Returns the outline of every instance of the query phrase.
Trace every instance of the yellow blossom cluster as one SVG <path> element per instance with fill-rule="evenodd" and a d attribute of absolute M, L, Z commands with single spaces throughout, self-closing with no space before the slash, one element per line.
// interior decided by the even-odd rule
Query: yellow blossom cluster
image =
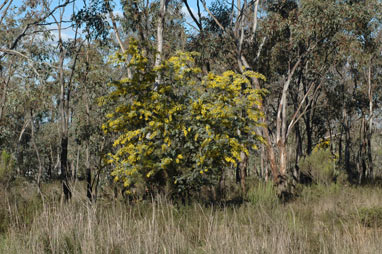
<path fill-rule="evenodd" d="M 255 127 L 260 125 L 261 114 L 258 108 L 263 91 L 252 88 L 250 77 L 265 79 L 262 75 L 254 72 L 247 72 L 239 74 L 229 70 L 220 75 L 211 73 L 202 78 L 200 69 L 195 64 L 194 58 L 198 54 L 183 52 L 179 52 L 157 67 L 153 67 L 146 57 L 139 51 L 138 44 L 132 40 L 126 54 L 117 54 L 111 58 L 114 64 L 127 63 L 134 73 L 132 78 L 126 78 L 109 83 L 113 88 L 109 94 L 99 99 L 100 105 L 113 102 L 114 111 L 106 114 L 108 121 L 101 126 L 105 133 L 114 133 L 117 137 L 113 144 L 115 151 L 109 154 L 107 160 L 114 168 L 112 175 L 115 181 L 122 182 L 126 188 L 137 181 L 143 181 L 149 184 L 160 184 L 167 183 L 174 187 L 181 185 L 194 185 L 200 183 L 200 178 L 214 180 L 226 166 L 239 164 L 242 152 L 248 155 L 250 148 L 256 148 L 255 143 L 262 141 L 261 137 L 256 134 Z M 159 73 L 162 78 L 161 84 L 155 84 L 155 79 Z"/>

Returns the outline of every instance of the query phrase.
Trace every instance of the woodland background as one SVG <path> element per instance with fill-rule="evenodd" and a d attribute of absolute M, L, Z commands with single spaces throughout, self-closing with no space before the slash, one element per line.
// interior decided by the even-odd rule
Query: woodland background
<path fill-rule="evenodd" d="M 226 1 L 124 0 L 119 1 L 97 0 L 22 1 L 2 0 L 0 4 L 0 178 L 1 185 L 0 232 L 0 250 L 5 253 L 198 253 L 377 253 L 381 248 L 382 206 L 381 196 L 382 158 L 381 114 L 382 44 L 382 2 L 377 0 Z"/>

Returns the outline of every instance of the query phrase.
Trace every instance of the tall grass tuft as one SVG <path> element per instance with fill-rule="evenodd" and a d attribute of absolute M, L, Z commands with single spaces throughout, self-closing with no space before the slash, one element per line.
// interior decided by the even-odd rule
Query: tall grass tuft
<path fill-rule="evenodd" d="M 279 200 L 277 196 L 277 191 L 274 186 L 273 182 L 267 181 L 269 182 L 265 182 L 259 181 L 249 190 L 247 196 L 250 203 L 254 205 L 264 206 L 268 208 L 271 208 L 275 206 L 279 203 Z"/>

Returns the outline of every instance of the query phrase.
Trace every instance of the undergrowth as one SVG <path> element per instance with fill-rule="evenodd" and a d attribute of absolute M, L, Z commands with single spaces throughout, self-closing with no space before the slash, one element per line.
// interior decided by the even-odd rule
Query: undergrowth
<path fill-rule="evenodd" d="M 314 185 L 302 188 L 301 194 L 294 201 L 284 204 L 278 202 L 272 185 L 263 183 L 250 188 L 247 201 L 239 206 L 209 206 L 196 202 L 187 205 L 175 204 L 162 197 L 154 201 L 127 202 L 108 198 L 100 198 L 96 204 L 91 204 L 86 200 L 83 185 L 77 184 L 74 189 L 74 199 L 67 203 L 61 202 L 59 194 L 59 183 L 42 186 L 43 195 L 39 195 L 34 186 L 20 184 L 1 194 L 0 219 L 0 253 L 161 253 L 378 253 L 382 248 L 382 202 L 381 197 L 382 189 L 378 187 L 354 187 L 338 185 Z"/>

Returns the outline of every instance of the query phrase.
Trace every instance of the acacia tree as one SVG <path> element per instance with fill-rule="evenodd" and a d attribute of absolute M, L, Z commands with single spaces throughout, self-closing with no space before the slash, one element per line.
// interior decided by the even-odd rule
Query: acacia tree
<path fill-rule="evenodd" d="M 119 62 L 127 61 L 134 74 L 132 79 L 127 78 L 111 83 L 115 90 L 101 100 L 102 105 L 110 101 L 116 104 L 115 111 L 107 115 L 109 119 L 103 127 L 105 131 L 119 134 L 113 145 L 120 148 L 113 153 L 109 155 L 109 162 L 115 166 L 113 174 L 116 181 L 121 180 L 126 188 L 143 181 L 150 191 L 166 186 L 172 194 L 186 194 L 204 184 L 216 184 L 222 174 L 224 168 L 232 164 L 236 165 L 241 159 L 240 152 L 248 154 L 250 149 L 257 149 L 252 144 L 262 139 L 254 132 L 254 128 L 258 125 L 261 114 L 256 107 L 262 95 L 262 91 L 251 88 L 249 78 L 264 78 L 260 75 L 250 71 L 239 74 L 228 71 L 219 76 L 211 73 L 206 77 L 199 79 L 200 69 L 195 66 L 192 54 L 180 53 L 164 62 L 158 67 L 153 67 L 149 61 L 139 52 L 137 43 L 132 41 L 128 53 L 131 59 L 126 55 L 117 54 L 115 59 Z M 154 87 L 152 86 L 159 72 L 163 82 Z M 244 110 L 246 114 L 240 114 Z"/>

